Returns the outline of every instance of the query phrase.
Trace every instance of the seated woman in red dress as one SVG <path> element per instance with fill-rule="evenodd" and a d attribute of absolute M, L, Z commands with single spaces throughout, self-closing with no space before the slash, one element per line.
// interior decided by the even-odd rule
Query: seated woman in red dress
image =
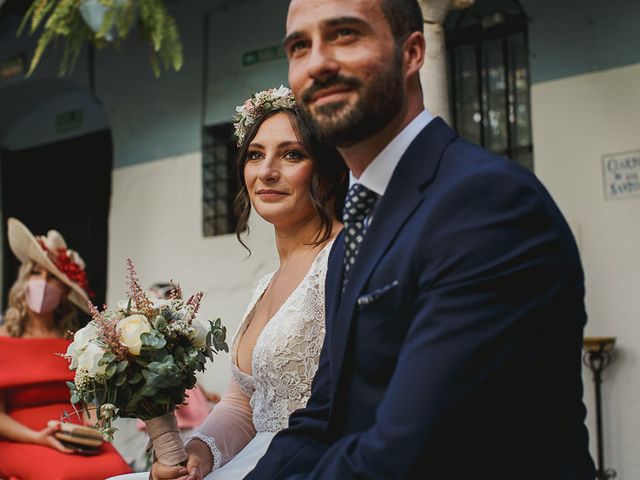
<path fill-rule="evenodd" d="M 46 426 L 50 420 L 60 420 L 66 412 L 74 412 L 66 382 L 74 379 L 68 361 L 59 355 L 65 353 L 70 342 L 64 338 L 67 331 L 76 330 L 76 311 L 72 303 L 86 311 L 88 310 L 88 288 L 83 262 L 76 252 L 68 250 L 63 238 L 57 231 L 51 230 L 46 237 L 34 237 L 24 225 L 15 219 L 9 219 L 8 226 L 9 244 L 13 252 L 22 263 L 16 281 L 10 290 L 8 306 L 0 332 L 0 478 L 11 480 L 101 480 L 108 476 L 131 472 L 130 468 L 110 444 L 103 444 L 99 453 L 93 456 L 84 456 L 62 444 L 54 435 L 59 426 Z M 74 413 L 69 421 L 82 424 L 82 419 Z"/>

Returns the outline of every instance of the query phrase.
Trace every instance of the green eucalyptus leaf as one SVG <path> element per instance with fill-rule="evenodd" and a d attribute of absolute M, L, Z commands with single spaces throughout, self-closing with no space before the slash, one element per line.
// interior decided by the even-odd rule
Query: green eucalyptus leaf
<path fill-rule="evenodd" d="M 117 372 L 119 373 L 124 371 L 127 367 L 129 362 L 127 360 L 123 360 L 117 363 Z"/>
<path fill-rule="evenodd" d="M 143 396 L 147 396 L 147 397 L 156 395 L 158 391 L 156 387 L 148 385 L 146 385 L 140 390 L 140 394 Z"/>
<path fill-rule="evenodd" d="M 116 386 L 119 387 L 125 384 L 127 381 L 126 375 L 122 374 L 120 374 L 116 376 L 115 383 Z"/>
<path fill-rule="evenodd" d="M 166 345 L 166 340 L 162 334 L 156 330 L 153 330 L 150 332 L 143 333 L 140 337 L 143 347 L 149 347 L 147 348 L 158 350 L 164 348 Z"/>
<path fill-rule="evenodd" d="M 157 315 L 154 319 L 152 323 L 154 328 L 157 330 L 161 331 L 165 329 L 167 325 L 167 321 L 163 315 Z"/>
<path fill-rule="evenodd" d="M 115 364 L 110 364 L 107 368 L 105 372 L 106 377 L 109 378 L 114 377 L 112 376 L 116 373 L 117 367 L 117 365 Z"/>
<path fill-rule="evenodd" d="M 207 347 L 204 353 L 207 358 L 212 361 L 214 361 L 213 350 L 209 347 Z"/>
<path fill-rule="evenodd" d="M 145 359 L 140 357 L 136 357 L 135 360 L 136 363 L 141 366 L 145 368 L 146 368 L 149 363 L 149 361 Z"/>
<path fill-rule="evenodd" d="M 145 384 L 148 385 L 152 385 L 155 381 L 156 379 L 159 375 L 156 373 L 148 371 L 149 372 L 143 372 L 143 376 L 145 377 Z"/>

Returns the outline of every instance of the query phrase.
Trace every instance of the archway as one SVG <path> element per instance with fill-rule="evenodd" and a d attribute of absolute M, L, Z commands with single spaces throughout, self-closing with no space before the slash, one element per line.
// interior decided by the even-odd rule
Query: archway
<path fill-rule="evenodd" d="M 107 268 L 108 221 L 111 187 L 111 173 L 113 162 L 111 135 L 107 116 L 99 102 L 82 86 L 61 79 L 41 79 L 14 83 L 0 89 L 0 166 L 0 189 L 2 204 L 3 303 L 6 303 L 6 294 L 16 275 L 18 263 L 8 247 L 4 226 L 8 217 L 15 216 L 25 223 L 35 234 L 45 234 L 51 228 L 61 232 L 70 247 L 78 251 L 85 261 L 91 287 L 95 294 L 94 302 L 101 306 L 105 299 Z"/>

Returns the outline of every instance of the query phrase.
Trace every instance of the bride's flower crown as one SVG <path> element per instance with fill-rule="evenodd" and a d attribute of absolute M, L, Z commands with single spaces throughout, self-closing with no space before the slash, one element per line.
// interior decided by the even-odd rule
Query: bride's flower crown
<path fill-rule="evenodd" d="M 269 111 L 282 108 L 292 109 L 296 108 L 296 103 L 292 91 L 288 88 L 281 85 L 279 88 L 273 88 L 253 94 L 250 98 L 245 101 L 243 105 L 236 107 L 236 113 L 234 116 L 234 121 L 235 135 L 238 140 L 238 146 L 242 145 L 247 133 L 256 120 Z"/>

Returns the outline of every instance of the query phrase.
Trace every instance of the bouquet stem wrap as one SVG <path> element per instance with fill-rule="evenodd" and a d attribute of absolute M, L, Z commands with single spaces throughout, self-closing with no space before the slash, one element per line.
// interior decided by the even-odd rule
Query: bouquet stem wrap
<path fill-rule="evenodd" d="M 145 420 L 146 428 L 153 446 L 155 454 L 159 462 L 168 466 L 174 466 L 182 464 L 187 461 L 187 456 L 174 413 L 170 412 L 161 416 L 153 418 L 149 420 Z"/>

